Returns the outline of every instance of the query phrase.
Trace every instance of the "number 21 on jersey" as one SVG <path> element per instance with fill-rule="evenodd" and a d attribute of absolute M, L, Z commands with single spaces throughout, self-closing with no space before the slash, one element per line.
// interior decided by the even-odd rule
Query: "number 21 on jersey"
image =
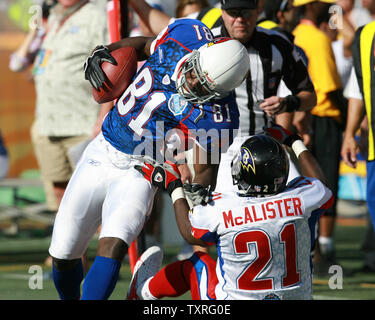
<path fill-rule="evenodd" d="M 248 267 L 243 270 L 237 280 L 237 288 L 245 290 L 273 290 L 273 279 L 269 278 L 263 279 L 259 278 L 259 274 L 268 266 L 272 259 L 271 241 L 269 235 L 264 231 L 259 229 L 257 230 L 250 230 L 239 232 L 234 238 L 234 247 L 236 254 L 249 254 L 249 243 L 255 243 L 256 251 L 256 258 L 252 261 Z M 286 287 L 297 284 L 300 280 L 300 275 L 297 269 L 296 242 L 295 224 L 293 223 L 286 223 L 279 234 L 279 240 L 284 247 L 285 267 L 285 274 L 282 279 L 282 286 Z"/>

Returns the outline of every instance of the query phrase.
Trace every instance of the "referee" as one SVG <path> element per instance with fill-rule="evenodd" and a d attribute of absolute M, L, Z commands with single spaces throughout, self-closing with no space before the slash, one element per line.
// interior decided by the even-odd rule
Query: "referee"
<path fill-rule="evenodd" d="M 234 90 L 240 114 L 240 132 L 226 153 L 222 155 L 219 168 L 216 188 L 222 192 L 233 190 L 231 174 L 230 167 L 233 152 L 250 136 L 263 131 L 263 127 L 268 125 L 268 121 L 276 115 L 284 112 L 305 111 L 311 110 L 316 103 L 316 97 L 313 85 L 308 74 L 305 62 L 296 48 L 285 36 L 278 32 L 262 28 L 257 25 L 258 16 L 262 10 L 261 1 L 255 0 L 221 0 L 223 25 L 212 29 L 214 36 L 235 38 L 244 44 L 248 51 L 250 59 L 250 74 L 242 84 Z M 286 97 L 278 97 L 276 92 L 282 79 L 292 94 Z"/>

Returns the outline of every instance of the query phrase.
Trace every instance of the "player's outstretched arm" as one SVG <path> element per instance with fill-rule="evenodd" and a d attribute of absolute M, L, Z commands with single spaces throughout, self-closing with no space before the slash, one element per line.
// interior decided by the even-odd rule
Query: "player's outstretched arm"
<path fill-rule="evenodd" d="M 180 178 L 180 174 L 176 165 L 168 162 L 161 165 L 150 159 L 151 160 L 146 160 L 143 166 L 135 166 L 135 169 L 139 171 L 144 177 L 154 185 L 167 191 L 171 197 L 174 206 L 175 216 L 178 228 L 182 236 L 189 244 L 203 246 L 207 245 L 202 241 L 193 237 L 191 232 L 192 228 L 189 218 L 189 212 L 190 208 L 186 200 L 185 195 Z"/>
<path fill-rule="evenodd" d="M 265 129 L 266 132 L 281 143 L 291 148 L 294 152 L 298 160 L 301 167 L 301 172 L 303 176 L 309 177 L 316 178 L 326 184 L 326 180 L 322 170 L 317 162 L 315 158 L 306 147 L 303 143 L 302 138 L 298 135 L 291 132 L 278 125 L 274 124 L 270 127 Z"/>
<path fill-rule="evenodd" d="M 129 0 L 130 6 L 136 11 L 140 18 L 154 34 L 158 34 L 169 24 L 171 17 L 165 13 L 151 6 L 144 0 Z"/>

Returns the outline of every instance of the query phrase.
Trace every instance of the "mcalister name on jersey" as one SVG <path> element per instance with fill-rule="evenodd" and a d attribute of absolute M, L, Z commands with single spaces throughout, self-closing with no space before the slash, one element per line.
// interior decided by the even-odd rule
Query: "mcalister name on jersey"
<path fill-rule="evenodd" d="M 243 215 L 235 215 L 233 218 L 232 210 L 224 211 L 222 213 L 223 221 L 226 228 L 244 224 L 253 223 L 270 219 L 280 218 L 294 216 L 303 216 L 302 205 L 302 200 L 298 197 L 294 197 L 292 198 L 288 198 L 275 200 L 266 202 L 261 204 L 261 206 L 252 205 L 243 207 Z"/>

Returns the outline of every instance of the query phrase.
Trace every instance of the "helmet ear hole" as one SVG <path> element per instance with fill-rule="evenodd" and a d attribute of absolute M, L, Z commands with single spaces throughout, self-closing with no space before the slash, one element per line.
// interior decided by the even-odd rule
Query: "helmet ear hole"
<path fill-rule="evenodd" d="M 289 172 L 289 159 L 284 149 L 280 143 L 274 139 L 266 135 L 257 135 L 251 137 L 242 144 L 239 152 L 237 162 L 232 161 L 232 173 L 233 183 L 238 186 L 239 193 L 245 196 L 257 196 L 272 195 L 280 192 L 285 189 Z"/>

